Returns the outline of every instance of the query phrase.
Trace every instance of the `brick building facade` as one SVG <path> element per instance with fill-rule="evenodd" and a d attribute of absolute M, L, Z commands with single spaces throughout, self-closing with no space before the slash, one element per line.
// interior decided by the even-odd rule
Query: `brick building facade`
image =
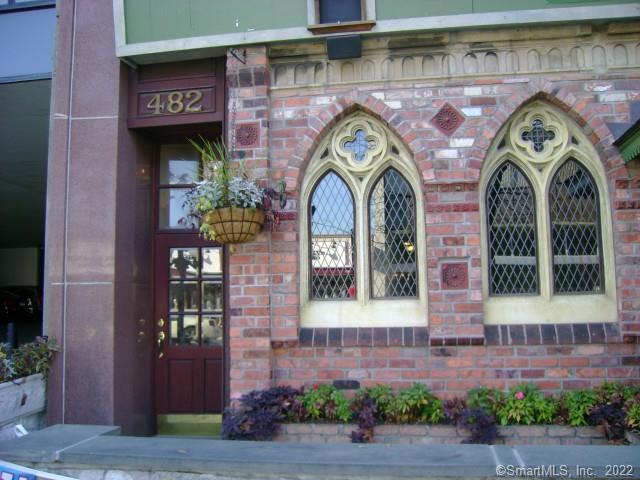
<path fill-rule="evenodd" d="M 247 391 L 283 384 L 298 386 L 329 382 L 346 389 L 386 382 L 396 388 L 420 381 L 442 397 L 460 395 L 477 384 L 502 388 L 533 380 L 547 392 L 586 387 L 610 380 L 637 382 L 640 378 L 640 160 L 622 157 L 614 141 L 636 121 L 635 106 L 640 99 L 640 5 L 626 0 L 558 6 L 530 0 L 531 11 L 487 2 L 399 2 L 384 0 L 354 2 L 363 18 L 353 25 L 363 53 L 339 59 L 327 54 L 327 43 L 343 25 L 317 25 L 313 0 L 268 1 L 276 14 L 264 16 L 248 2 L 231 2 L 220 12 L 205 2 L 135 1 L 60 0 L 57 5 L 58 24 L 48 167 L 44 318 L 46 332 L 62 344 L 47 384 L 49 423 L 116 424 L 127 434 L 156 434 L 163 416 L 213 414 L 218 422 L 223 408 Z M 171 177 L 174 160 L 179 174 L 199 163 L 186 139 L 201 136 L 226 139 L 237 159 L 242 159 L 251 176 L 273 187 L 284 181 L 288 202 L 277 213 L 277 220 L 250 242 L 229 247 L 208 242 L 176 220 L 183 214 L 183 194 L 198 174 L 179 182 Z M 326 203 L 342 228 L 314 230 L 319 209 Z M 556 240 L 571 235 L 579 241 L 558 247 Z M 442 6 L 442 13 L 424 12 L 426 3 Z M 189 256 L 191 263 L 180 272 L 176 265 Z M 498 213 L 514 224 L 496 222 Z"/>
<path fill-rule="evenodd" d="M 624 165 L 607 124 L 628 122 L 631 103 L 639 99 L 640 84 L 637 67 L 628 61 L 638 40 L 633 35 L 592 32 L 582 26 L 548 31 L 532 29 L 523 37 L 521 31 L 496 31 L 491 49 L 478 49 L 469 41 L 474 31 L 437 47 L 395 49 L 380 44 L 362 59 L 330 62 L 317 55 L 288 57 L 275 48 L 255 47 L 248 49 L 246 66 L 229 56 L 227 62 L 230 108 L 237 101 L 237 128 L 255 128 L 260 134 L 254 145 L 237 144 L 238 153 L 259 177 L 286 181 L 291 200 L 273 233 L 263 232 L 255 242 L 238 247 L 231 257 L 230 384 L 232 398 L 249 390 L 277 384 L 306 385 L 317 383 L 406 386 L 418 380 L 444 396 L 460 395 L 478 384 L 502 388 L 531 380 L 547 391 L 588 387 L 609 380 L 638 381 L 640 306 L 638 302 L 640 238 L 638 210 L 640 195 L 637 160 Z M 536 100 L 552 106 L 576 124 L 595 148 L 606 172 L 613 229 L 618 319 L 586 322 L 579 316 L 557 323 L 552 321 L 489 324 L 484 315 L 481 226 L 481 172 L 493 139 L 514 114 Z M 298 208 L 302 183 L 314 150 L 337 123 L 359 112 L 388 125 L 410 152 L 422 180 L 419 196 L 424 205 L 426 246 L 427 308 L 423 326 L 392 326 L 306 327 L 301 316 L 300 216 L 307 213 Z M 453 111 L 454 129 L 443 128 L 437 115 L 445 109 Z"/>

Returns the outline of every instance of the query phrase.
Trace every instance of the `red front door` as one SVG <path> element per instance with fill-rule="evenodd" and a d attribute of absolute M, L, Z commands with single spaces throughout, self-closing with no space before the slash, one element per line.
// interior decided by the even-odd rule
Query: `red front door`
<path fill-rule="evenodd" d="M 190 186 L 199 179 L 200 163 L 197 153 L 191 146 L 183 143 L 160 144 L 155 179 L 156 228 L 154 237 L 154 310 L 155 330 L 154 334 L 156 365 L 155 374 L 157 415 L 221 413 L 224 405 L 225 285 L 225 254 L 222 246 L 203 240 L 191 223 L 185 222 L 184 197 Z"/>

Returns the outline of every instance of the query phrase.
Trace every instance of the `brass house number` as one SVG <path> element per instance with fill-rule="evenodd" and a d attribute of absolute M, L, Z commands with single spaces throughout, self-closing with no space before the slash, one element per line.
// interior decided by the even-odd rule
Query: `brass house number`
<path fill-rule="evenodd" d="M 150 100 L 145 107 L 150 110 L 153 115 L 161 115 L 167 113 L 171 114 L 192 113 L 197 113 L 202 112 L 203 108 L 202 104 L 203 94 L 202 90 L 189 90 L 185 92 L 179 91 L 173 91 L 165 93 L 159 93 L 152 96 Z"/>

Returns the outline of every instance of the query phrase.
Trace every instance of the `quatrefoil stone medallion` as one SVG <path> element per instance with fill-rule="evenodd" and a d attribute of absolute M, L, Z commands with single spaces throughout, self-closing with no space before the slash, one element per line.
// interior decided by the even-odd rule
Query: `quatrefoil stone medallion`
<path fill-rule="evenodd" d="M 543 151 L 545 147 L 545 142 L 555 139 L 555 135 L 554 131 L 545 129 L 543 121 L 540 119 L 534 119 L 532 122 L 531 129 L 523 131 L 521 135 L 522 140 L 530 142 L 533 146 L 533 150 L 538 153 Z"/>
<path fill-rule="evenodd" d="M 567 144 L 569 136 L 565 123 L 556 112 L 546 105 L 536 104 L 530 109 L 526 110 L 515 117 L 509 129 L 509 135 L 508 139 L 512 146 L 530 162 L 543 167 L 553 161 L 557 156 L 562 154 L 563 150 Z"/>
<path fill-rule="evenodd" d="M 384 155 L 388 147 L 386 137 L 383 131 L 373 122 L 362 117 L 357 117 L 347 122 L 334 134 L 332 143 L 336 158 L 340 159 L 346 167 L 355 172 L 364 172 L 372 168 L 377 160 Z"/>
<path fill-rule="evenodd" d="M 346 141 L 344 144 L 344 149 L 352 152 L 353 158 L 357 163 L 361 163 L 365 160 L 367 152 L 375 149 L 376 143 L 374 139 L 368 139 L 364 131 L 358 129 L 355 133 L 355 139 L 351 141 Z"/>

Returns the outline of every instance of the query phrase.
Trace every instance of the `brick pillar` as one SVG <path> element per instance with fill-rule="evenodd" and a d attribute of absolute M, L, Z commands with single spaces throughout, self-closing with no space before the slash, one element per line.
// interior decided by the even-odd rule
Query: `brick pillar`
<path fill-rule="evenodd" d="M 251 390 L 267 388 L 271 385 L 272 373 L 270 336 L 271 328 L 270 272 L 273 259 L 270 254 L 270 234 L 267 228 L 249 243 L 232 246 L 229 250 L 230 314 L 229 336 L 230 362 L 229 370 L 230 396 L 234 399 Z M 227 143 L 237 159 L 243 160 L 250 177 L 268 183 L 269 166 L 268 123 L 269 107 L 268 88 L 269 76 L 266 46 L 246 48 L 246 64 L 241 62 L 229 53 L 227 58 L 228 113 L 227 128 Z M 241 59 L 243 50 L 237 49 Z M 235 146 L 233 141 L 235 132 Z"/>

